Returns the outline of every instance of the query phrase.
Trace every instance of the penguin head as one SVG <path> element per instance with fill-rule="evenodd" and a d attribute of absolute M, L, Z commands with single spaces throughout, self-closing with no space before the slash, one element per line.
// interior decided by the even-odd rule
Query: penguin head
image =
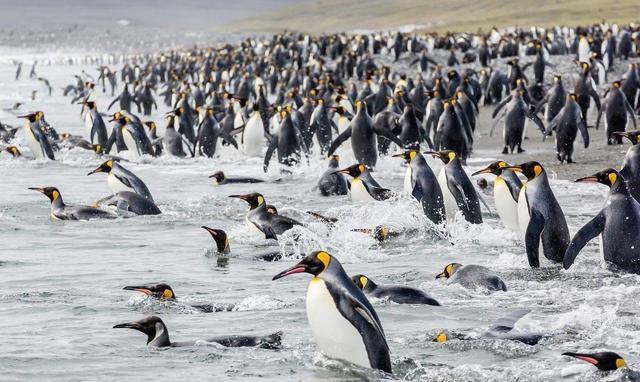
<path fill-rule="evenodd" d="M 267 205 L 266 208 L 267 212 L 271 214 L 276 215 L 278 214 L 278 211 L 276 207 L 272 205 Z"/>
<path fill-rule="evenodd" d="M 93 101 L 85 101 L 81 103 L 85 105 L 86 105 L 88 109 L 92 110 L 96 108 L 96 103 Z"/>
<path fill-rule="evenodd" d="M 576 102 L 577 99 L 577 95 L 574 93 L 569 93 L 567 96 L 567 101 L 571 101 Z"/>
<path fill-rule="evenodd" d="M 621 356 L 616 353 L 612 352 L 603 352 L 587 354 L 588 353 L 578 353 L 566 352 L 561 355 L 568 356 L 582 360 L 592 364 L 600 370 L 605 371 L 609 371 L 627 367 L 627 363 Z"/>
<path fill-rule="evenodd" d="M 616 183 L 620 181 L 624 181 L 623 179 L 617 171 L 611 168 L 608 168 L 593 175 L 581 178 L 575 180 L 575 182 L 600 183 L 610 187 L 613 187 Z"/>
<path fill-rule="evenodd" d="M 361 274 L 356 275 L 351 277 L 352 280 L 359 289 L 364 290 L 369 290 L 375 288 L 377 285 L 371 280 L 366 276 Z"/>
<path fill-rule="evenodd" d="M 442 151 L 432 151 L 426 152 L 424 153 L 432 155 L 435 158 L 439 158 L 445 165 L 455 160 L 458 156 L 456 152 L 452 150 L 444 150 Z"/>
<path fill-rule="evenodd" d="M 153 121 L 148 121 L 144 122 L 144 125 L 148 127 L 150 131 L 156 130 L 157 128 L 157 126 L 155 122 Z"/>
<path fill-rule="evenodd" d="M 617 89 L 619 89 L 621 86 L 621 81 L 617 80 L 618 81 L 613 81 L 612 84 L 612 88 Z"/>
<path fill-rule="evenodd" d="M 101 165 L 92 171 L 87 174 L 87 175 L 91 175 L 95 173 L 103 172 L 106 173 L 110 173 L 113 167 L 114 163 L 114 161 L 110 159 L 101 164 Z"/>
<path fill-rule="evenodd" d="M 337 171 L 333 173 L 339 173 L 349 175 L 354 178 L 357 178 L 363 174 L 366 170 L 366 168 L 364 164 L 355 164 L 353 165 L 348 167 L 344 169 Z"/>
<path fill-rule="evenodd" d="M 223 172 L 222 171 L 218 171 L 208 177 L 211 178 L 212 178 L 215 185 L 219 185 L 220 184 L 225 180 L 225 176 Z"/>
<path fill-rule="evenodd" d="M 328 253 L 324 251 L 316 251 L 303 259 L 297 264 L 290 268 L 281 272 L 274 276 L 272 280 L 276 280 L 286 276 L 298 273 L 308 273 L 317 277 L 328 268 L 333 260 L 332 256 Z"/>
<path fill-rule="evenodd" d="M 19 150 L 16 146 L 11 146 L 7 147 L 3 150 L 9 152 L 13 157 L 17 157 L 21 156 L 21 152 Z"/>
<path fill-rule="evenodd" d="M 265 200 L 262 194 L 258 193 L 249 193 L 251 194 L 239 195 L 230 195 L 229 197 L 241 199 L 249 203 L 251 209 L 254 209 L 264 204 L 265 204 Z"/>
<path fill-rule="evenodd" d="M 462 265 L 458 263 L 450 263 L 444 268 L 443 272 L 442 272 L 436 276 L 436 279 L 443 278 L 449 279 L 458 269 L 462 267 Z"/>
<path fill-rule="evenodd" d="M 583 73 L 585 74 L 589 72 L 590 67 L 589 63 L 585 62 L 581 62 L 579 63 Z"/>
<path fill-rule="evenodd" d="M 159 299 L 170 300 L 175 300 L 175 294 L 172 288 L 168 284 L 164 283 L 157 284 L 137 286 L 127 286 L 122 289 L 140 292 L 148 296 L 154 297 Z"/>
<path fill-rule="evenodd" d="M 535 161 L 531 161 L 518 165 L 505 167 L 505 169 L 509 169 L 513 171 L 521 173 L 530 181 L 544 173 L 544 169 L 540 163 Z"/>
<path fill-rule="evenodd" d="M 472 174 L 472 176 L 475 176 L 481 174 L 489 174 L 500 175 L 505 168 L 509 166 L 509 164 L 504 161 L 495 161 L 488 166 L 484 169 L 477 171 Z"/>
<path fill-rule="evenodd" d="M 43 194 L 49 198 L 52 203 L 59 202 L 57 201 L 62 201 L 61 195 L 59 191 L 56 187 L 45 187 L 43 188 L 31 187 L 28 189 L 37 191 Z"/>
<path fill-rule="evenodd" d="M 200 227 L 204 229 L 209 233 L 216 243 L 218 252 L 226 253 L 229 252 L 230 248 L 228 237 L 225 231 L 219 229 L 215 229 L 205 226 Z"/>
<path fill-rule="evenodd" d="M 121 328 L 134 329 L 140 331 L 148 336 L 147 344 L 149 344 L 161 335 L 166 338 L 163 338 L 164 342 L 160 345 L 167 346 L 171 344 L 169 342 L 168 331 L 163 321 L 159 317 L 155 316 L 151 316 L 137 321 L 115 325 L 113 328 Z"/>
<path fill-rule="evenodd" d="M 557 83 L 561 83 L 562 81 L 562 75 L 558 74 L 555 74 L 554 77 L 554 82 Z"/>
<path fill-rule="evenodd" d="M 36 113 L 32 113 L 24 115 L 18 116 L 16 117 L 18 118 L 26 119 L 30 122 L 36 122 L 37 120 Z"/>
<path fill-rule="evenodd" d="M 103 150 L 104 149 L 102 145 L 98 144 L 92 144 L 93 151 L 98 154 L 102 154 Z"/>
<path fill-rule="evenodd" d="M 449 336 L 447 332 L 445 331 L 440 331 L 432 341 L 433 342 L 443 343 L 448 341 L 449 340 Z"/>
<path fill-rule="evenodd" d="M 634 145 L 640 143 L 640 131 L 636 130 L 635 131 L 619 132 L 614 132 L 614 135 L 622 136 L 625 137 L 630 140 L 630 142 Z"/>
<path fill-rule="evenodd" d="M 393 155 L 393 157 L 400 158 L 404 159 L 407 163 L 410 163 L 413 159 L 417 157 L 419 153 L 419 151 L 415 150 L 409 150 L 402 153 L 401 153 Z"/>

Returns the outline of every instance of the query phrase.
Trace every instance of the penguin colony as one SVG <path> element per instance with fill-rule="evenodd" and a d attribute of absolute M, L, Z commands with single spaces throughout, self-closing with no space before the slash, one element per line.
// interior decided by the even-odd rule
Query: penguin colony
<path fill-rule="evenodd" d="M 2 123 L 0 133 L 2 150 L 11 156 L 53 162 L 62 147 L 77 147 L 93 151 L 105 161 L 87 175 L 104 173 L 112 194 L 89 206 L 66 204 L 59 189 L 52 185 L 30 188 L 49 198 L 51 220 L 113 219 L 162 213 L 145 183 L 128 168 L 126 162 L 143 156 L 216 157 L 222 146 L 232 146 L 247 157 L 260 157 L 265 173 L 276 162 L 284 175 L 294 166 L 304 166 L 312 158 L 327 158 L 327 170 L 318 177 L 317 194 L 328 197 L 347 195 L 355 203 L 391 203 L 403 193 L 415 198 L 430 225 L 426 228 L 447 240 L 447 226 L 458 220 L 483 225 L 484 201 L 475 184 L 481 174 L 483 184 L 493 183 L 495 207 L 505 229 L 519 233 L 530 267 L 561 265 L 568 270 L 588 242 L 600 236 L 602 258 L 613 271 L 640 273 L 640 132 L 636 131 L 636 116 L 640 110 L 640 27 L 597 24 L 591 26 L 519 29 L 472 34 L 369 33 L 314 36 L 289 33 L 217 46 L 134 56 L 120 62 L 100 60 L 96 78 L 83 71 L 62 93 L 78 106 L 85 136 L 59 134 L 44 116 L 55 111 L 35 111 L 16 115 L 25 121 L 20 129 Z M 385 299 L 398 304 L 422 304 L 436 310 L 440 303 L 423 290 L 401 285 L 379 285 L 369 275 L 348 275 L 337 258 L 320 248 L 273 277 L 273 280 L 305 272 L 311 276 L 306 295 L 306 312 L 315 343 L 326 356 L 392 374 L 391 354 L 382 323 L 368 298 Z M 619 170 L 608 168 L 575 181 L 598 183 L 610 189 L 602 210 L 572 236 L 543 164 L 535 161 L 518 163 L 528 133 L 554 138 L 558 162 L 571 164 L 578 132 L 586 149 L 592 137 L 616 146 L 626 139 L 632 144 Z M 247 202 L 246 228 L 268 241 L 303 223 L 282 214 L 251 186 L 264 180 L 217 172 L 210 176 L 213 185 L 246 184 L 246 194 L 228 196 Z M 471 174 L 464 168 L 473 151 L 479 112 L 489 112 L 503 131 L 502 158 Z M 506 292 L 508 287 L 495 271 L 483 265 L 450 263 L 434 277 L 468 288 L 483 288 L 490 292 Z M 115 326 L 144 332 L 149 346 L 164 347 L 192 346 L 195 342 L 172 342 L 164 322 L 155 315 Z M 403 190 L 390 190 L 379 184 L 374 177 L 379 156 L 394 156 L 405 169 Z M 483 336 L 537 344 L 544 335 L 511 332 L 516 322 L 529 311 L 518 311 L 498 321 Z M 280 348 L 282 332 L 257 336 L 225 335 L 203 340 L 233 347 Z M 622 356 L 611 352 L 563 353 L 594 365 L 602 371 L 628 367 Z M 548 60 L 554 54 L 575 60 L 576 81 L 572 89 Z M 159 299 L 174 301 L 176 293 L 166 284 L 123 287 Z M 382 242 L 413 233 L 380 226 L 358 229 Z M 231 253 L 230 241 L 224 230 L 202 226 L 214 239 L 217 252 L 225 257 Z M 410 61 L 414 76 L 380 64 L 381 55 Z M 468 335 L 440 332 L 433 341 L 472 340 Z M 171 109 L 161 121 L 149 118 L 160 102 Z M 232 306 L 191 305 L 202 313 L 230 310 Z M 98 105 L 96 92 L 109 93 L 114 98 L 109 105 Z M 310 215 L 331 227 L 337 220 L 311 211 Z M 257 256 L 259 260 L 278 261 L 286 254 L 270 253 Z M 34 64 L 29 75 L 45 84 L 51 96 L 52 87 L 48 80 L 37 76 Z M 356 163 L 341 164 L 339 153 L 352 153 Z M 438 62 L 433 52 L 449 51 L 447 62 Z M 429 157 L 443 162 L 437 174 L 429 165 Z M 622 77 L 610 78 L 615 68 L 627 67 Z M 461 63 L 478 63 L 481 69 L 460 68 Z M 17 63 L 16 80 L 21 77 L 22 63 Z M 284 179 L 281 187 L 295 187 Z M 604 133 L 596 132 L 603 123 Z"/>

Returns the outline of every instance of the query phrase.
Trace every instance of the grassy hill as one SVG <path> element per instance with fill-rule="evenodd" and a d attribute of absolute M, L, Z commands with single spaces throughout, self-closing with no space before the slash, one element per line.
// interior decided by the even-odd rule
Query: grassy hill
<path fill-rule="evenodd" d="M 276 32 L 284 29 L 317 33 L 366 29 L 375 30 L 394 29 L 409 25 L 414 25 L 423 30 L 444 31 L 475 31 L 479 28 L 486 30 L 493 26 L 502 27 L 520 25 L 530 25 L 547 26 L 558 24 L 574 25 L 597 22 L 604 19 L 621 23 L 640 21 L 640 1 L 636 0 L 599 1 L 595 0 L 513 0 L 508 2 L 497 0 L 481 0 L 473 2 L 465 0 L 425 1 L 415 0 L 313 0 L 286 6 L 255 16 L 235 21 L 224 26 L 225 30 L 239 32 Z"/>

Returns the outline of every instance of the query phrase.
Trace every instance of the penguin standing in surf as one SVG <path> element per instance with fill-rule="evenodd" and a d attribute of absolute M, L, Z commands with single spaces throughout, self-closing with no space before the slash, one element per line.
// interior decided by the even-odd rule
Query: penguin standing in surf
<path fill-rule="evenodd" d="M 631 131 L 627 132 L 616 134 L 627 138 L 631 141 L 632 145 L 628 150 L 623 161 L 622 167 L 619 172 L 623 177 L 627 185 L 627 188 L 633 197 L 640 202 L 640 131 Z"/>
<path fill-rule="evenodd" d="M 314 276 L 308 287 L 306 299 L 306 308 L 309 324 L 316 342 L 321 351 L 330 357 L 344 360 L 362 367 L 379 369 L 388 373 L 392 372 L 389 349 L 381 323 L 373 307 L 362 292 L 350 279 L 337 259 L 325 251 L 315 251 L 297 264 L 273 277 L 274 280 L 297 273 L 308 273 Z"/>
<path fill-rule="evenodd" d="M 590 221 L 577 232 L 569 244 L 563 259 L 564 268 L 569 269 L 578 254 L 591 239 L 600 236 L 600 249 L 605 262 L 620 270 L 640 274 L 640 205 L 637 200 L 632 197 L 628 190 L 623 177 L 614 169 L 607 169 L 590 176 L 578 179 L 575 182 L 586 182 L 603 184 L 609 187 L 609 194 L 605 207 Z"/>
<path fill-rule="evenodd" d="M 27 119 L 24 128 L 27 145 L 29 147 L 36 159 L 41 160 L 47 158 L 51 160 L 55 160 L 55 156 L 51 144 L 48 139 L 48 138 L 41 127 L 41 115 L 38 112 L 32 113 L 17 117 Z"/>
<path fill-rule="evenodd" d="M 496 175 L 493 191 L 495 204 L 498 214 L 506 228 L 510 230 L 516 231 L 520 230 L 518 218 L 518 199 L 522 187 L 522 183 L 513 170 L 505 169 L 510 165 L 503 161 L 497 161 L 492 163 L 487 167 L 472 174 L 472 176 L 483 174 L 492 174 Z"/>
<path fill-rule="evenodd" d="M 533 161 L 514 166 L 509 166 L 504 168 L 522 173 L 527 179 L 520 192 L 518 200 L 518 216 L 520 231 L 524 239 L 529 265 L 534 268 L 540 267 L 539 249 L 541 245 L 543 254 L 547 259 L 557 263 L 562 262 L 565 253 L 570 241 L 568 228 L 564 214 L 549 184 L 546 172 L 540 163 Z"/>

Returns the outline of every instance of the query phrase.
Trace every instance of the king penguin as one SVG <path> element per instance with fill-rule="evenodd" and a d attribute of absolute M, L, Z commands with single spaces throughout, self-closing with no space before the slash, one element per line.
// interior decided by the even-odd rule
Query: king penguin
<path fill-rule="evenodd" d="M 579 230 L 572 239 L 564 256 L 563 263 L 565 270 L 570 267 L 578 254 L 590 240 L 600 235 L 600 249 L 605 261 L 618 269 L 634 273 L 640 274 L 640 204 L 630 195 L 623 177 L 615 169 L 607 169 L 590 176 L 578 179 L 575 182 L 588 182 L 604 184 L 610 188 L 608 199 L 603 209 L 590 221 Z"/>
<path fill-rule="evenodd" d="M 333 172 L 336 174 L 344 174 L 349 175 L 354 178 L 351 183 L 351 187 L 350 188 L 352 201 L 357 202 L 382 201 L 390 198 L 395 195 L 391 190 L 379 187 L 368 181 L 367 177 L 362 175 L 369 174 L 364 164 L 355 164 L 344 169 Z"/>
<path fill-rule="evenodd" d="M 617 135 L 623 136 L 631 141 L 632 145 L 628 150 L 623 161 L 622 167 L 619 172 L 624 178 L 630 193 L 636 200 L 640 201 L 640 131 L 628 131 L 630 132 L 618 133 Z"/>
<path fill-rule="evenodd" d="M 365 275 L 360 274 L 352 276 L 352 280 L 358 288 L 362 290 L 366 296 L 382 299 L 387 299 L 392 302 L 399 304 L 420 304 L 436 306 L 440 306 L 441 304 L 422 290 L 402 285 L 379 285 Z"/>
<path fill-rule="evenodd" d="M 566 250 L 570 240 L 568 228 L 564 214 L 550 187 L 546 172 L 540 163 L 533 161 L 514 166 L 509 166 L 505 168 L 524 174 L 527 179 L 520 192 L 518 200 L 518 217 L 521 235 L 524 239 L 530 267 L 540 267 L 539 248 L 541 243 L 543 253 L 546 258 L 554 262 L 562 262 Z"/>
<path fill-rule="evenodd" d="M 250 204 L 250 209 L 246 216 L 245 221 L 250 230 L 255 233 L 262 235 L 268 239 L 277 239 L 277 236 L 283 233 L 297 225 L 301 225 L 301 223 L 293 219 L 274 213 L 269 212 L 268 207 L 263 196 L 258 193 L 253 193 L 244 195 L 230 195 L 229 197 L 242 199 Z"/>
<path fill-rule="evenodd" d="M 55 160 L 55 156 L 50 143 L 46 135 L 42 130 L 40 126 L 40 113 L 33 113 L 17 117 L 27 119 L 24 127 L 26 142 L 36 159 L 40 160 L 47 158 L 51 160 Z"/>
<path fill-rule="evenodd" d="M 103 219 L 112 219 L 117 216 L 109 212 L 96 208 L 90 206 L 76 205 L 73 206 L 65 204 L 59 190 L 55 187 L 51 187 L 37 188 L 33 187 L 28 189 L 37 191 L 43 194 L 49 198 L 51 202 L 51 208 L 50 217 L 54 220 L 80 220 Z"/>
<path fill-rule="evenodd" d="M 391 373 L 391 364 L 388 344 L 380 321 L 374 309 L 363 293 L 350 279 L 337 259 L 324 251 L 316 251 L 303 259 L 297 264 L 273 277 L 274 280 L 297 273 L 308 273 L 314 276 L 308 286 L 306 302 L 307 317 L 315 340 L 320 350 L 328 356 L 350 362 L 363 367 L 369 367 Z"/>
<path fill-rule="evenodd" d="M 108 184 L 113 193 L 116 193 L 122 191 L 129 191 L 134 192 L 152 201 L 154 200 L 149 190 L 142 180 L 130 171 L 122 166 L 117 162 L 110 159 L 102 164 L 97 168 L 87 174 L 87 175 L 91 175 L 95 173 L 103 172 L 108 174 L 107 179 Z"/>
<path fill-rule="evenodd" d="M 496 209 L 503 223 L 508 230 L 519 231 L 518 212 L 518 200 L 522 184 L 520 180 L 512 170 L 504 169 L 510 165 L 503 161 L 495 161 L 487 167 L 472 174 L 474 176 L 481 174 L 492 174 L 496 175 L 493 192 Z"/>
<path fill-rule="evenodd" d="M 435 175 L 420 152 L 416 150 L 411 150 L 393 156 L 404 159 L 408 164 L 404 180 L 404 191 L 409 193 L 421 203 L 424 213 L 434 224 L 441 224 L 445 219 L 445 206 L 441 188 Z"/>
<path fill-rule="evenodd" d="M 452 221 L 458 211 L 461 211 L 465 219 L 472 224 L 478 224 L 482 223 L 482 217 L 480 207 L 479 197 L 472 183 L 462 167 L 458 154 L 451 150 L 447 150 L 436 152 L 429 152 L 427 153 L 442 160 L 445 165 L 441 168 L 438 178 L 438 182 L 442 191 L 447 220 Z"/>

